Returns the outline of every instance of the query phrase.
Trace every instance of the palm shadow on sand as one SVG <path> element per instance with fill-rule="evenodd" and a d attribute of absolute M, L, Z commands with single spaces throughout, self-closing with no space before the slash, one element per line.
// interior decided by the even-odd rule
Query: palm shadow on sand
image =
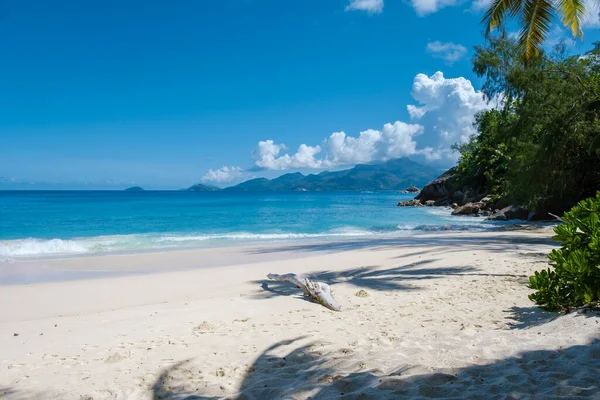
<path fill-rule="evenodd" d="M 509 329 L 528 329 L 548 323 L 560 317 L 562 314 L 545 310 L 541 307 L 532 305 L 528 307 L 512 307 L 506 311 L 509 315 L 505 318 Z M 585 307 L 583 308 L 572 311 L 578 318 L 596 318 L 600 317 L 600 310 Z"/>
<path fill-rule="evenodd" d="M 447 252 L 459 251 L 472 249 L 499 253 L 504 252 L 509 248 L 513 250 L 532 250 L 533 246 L 537 247 L 542 246 L 555 247 L 559 244 L 548 236 L 536 234 L 524 234 L 520 231 L 515 234 L 506 234 L 495 236 L 471 236 L 452 231 L 439 236 L 429 234 L 392 238 L 351 239 L 339 241 L 312 242 L 287 245 L 254 247 L 247 250 L 247 254 L 260 254 L 294 252 L 323 252 L 327 253 L 369 249 L 400 249 L 411 248 L 415 254 L 430 252 L 431 247 L 445 246 Z"/>
<path fill-rule="evenodd" d="M 155 399 L 174 399 L 203 400 L 224 398 L 231 399 L 287 399 L 291 398 L 332 399 L 387 399 L 410 398 L 499 399 L 599 399 L 600 393 L 600 338 L 586 345 L 578 345 L 554 351 L 548 350 L 527 351 L 516 356 L 483 365 L 477 365 L 456 369 L 441 369 L 429 374 L 424 367 L 407 365 L 385 372 L 375 369 L 367 369 L 363 363 L 341 353 L 321 354 L 313 344 L 298 345 L 299 339 L 279 342 L 262 352 L 248 370 L 236 394 L 226 395 L 205 395 L 202 390 L 186 392 L 186 382 L 173 382 L 172 377 L 183 364 L 177 364 L 162 371 L 152 388 Z M 345 361 L 345 368 L 339 371 L 335 366 Z M 288 349 L 284 356 L 274 355 Z"/>
<path fill-rule="evenodd" d="M 333 288 L 340 283 L 348 284 L 360 289 L 366 289 L 387 291 L 398 290 L 419 290 L 418 281 L 438 279 L 445 277 L 457 275 L 474 276 L 491 276 L 517 278 L 525 278 L 525 275 L 502 274 L 480 272 L 478 268 L 471 266 L 449 267 L 428 267 L 426 266 L 438 260 L 432 259 L 389 268 L 383 268 L 376 266 L 367 266 L 337 271 L 320 271 L 310 272 L 305 275 L 312 280 L 326 283 Z M 301 297 L 301 291 L 292 284 L 265 279 L 250 282 L 260 286 L 262 290 L 256 292 L 249 298 L 262 299 L 283 296 L 294 296 Z"/>

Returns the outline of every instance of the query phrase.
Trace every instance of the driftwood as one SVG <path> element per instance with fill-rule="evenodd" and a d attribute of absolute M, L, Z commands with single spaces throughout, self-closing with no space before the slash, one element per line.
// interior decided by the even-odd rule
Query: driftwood
<path fill-rule="evenodd" d="M 564 222 L 560 216 L 553 214 L 548 212 L 549 215 L 553 217 L 557 220 L 561 222 Z"/>
<path fill-rule="evenodd" d="M 329 285 L 321 282 L 314 282 L 307 278 L 296 274 L 286 274 L 282 275 L 276 274 L 268 274 L 268 278 L 274 280 L 291 283 L 304 290 L 306 295 L 310 297 L 314 301 L 334 311 L 341 311 L 341 307 L 334 299 Z"/>

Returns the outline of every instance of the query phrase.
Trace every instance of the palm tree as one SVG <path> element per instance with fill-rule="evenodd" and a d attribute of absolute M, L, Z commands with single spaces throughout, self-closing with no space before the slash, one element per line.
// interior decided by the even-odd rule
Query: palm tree
<path fill-rule="evenodd" d="M 584 37 L 581 28 L 581 23 L 585 10 L 584 0 L 493 0 L 481 21 L 487 26 L 486 37 L 496 28 L 500 27 L 507 18 L 520 17 L 520 33 L 518 47 L 526 63 L 539 55 L 541 47 L 549 32 L 554 14 L 558 14 L 563 24 L 569 28 L 574 37 Z"/>

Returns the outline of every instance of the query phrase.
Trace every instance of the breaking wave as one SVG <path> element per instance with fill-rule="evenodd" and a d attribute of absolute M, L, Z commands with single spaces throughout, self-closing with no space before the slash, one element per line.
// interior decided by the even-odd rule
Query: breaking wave
<path fill-rule="evenodd" d="M 387 236 L 395 234 L 406 234 L 410 232 L 463 231 L 482 231 L 490 228 L 490 224 L 473 224 L 421 225 L 393 225 L 374 227 L 368 230 L 351 227 L 346 227 L 319 233 L 286 233 L 282 232 L 268 233 L 235 232 L 229 233 L 201 234 L 187 233 L 122 235 L 67 239 L 42 239 L 34 238 L 0 241 L 0 260 L 4 260 L 19 257 L 27 257 L 81 254 L 116 251 L 139 251 L 157 249 L 167 249 L 191 247 L 202 247 L 229 244 L 263 243 L 296 240 L 355 238 L 379 236 Z"/>

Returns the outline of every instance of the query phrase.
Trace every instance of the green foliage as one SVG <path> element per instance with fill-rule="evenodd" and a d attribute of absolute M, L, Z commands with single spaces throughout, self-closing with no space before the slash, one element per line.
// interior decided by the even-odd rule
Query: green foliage
<path fill-rule="evenodd" d="M 600 52 L 597 48 L 583 57 L 566 57 L 559 47 L 554 54 L 537 59 L 524 67 L 519 58 L 515 41 L 503 36 L 490 40 L 488 47 L 477 47 L 474 62 L 474 71 L 484 79 L 483 91 L 492 101 L 500 104 L 500 108 L 485 111 L 478 116 L 476 123 L 479 133 L 467 143 L 455 147 L 460 153 L 456 185 L 501 196 L 513 204 L 521 204 L 541 212 L 563 213 L 584 198 L 592 196 L 600 187 Z"/>
<path fill-rule="evenodd" d="M 477 116 L 476 120 L 479 130 L 479 134 L 464 145 L 457 145 L 453 147 L 461 153 L 461 157 L 456 169 L 456 180 L 463 186 L 471 188 L 478 192 L 483 192 L 493 195 L 501 195 L 509 159 L 506 146 L 495 133 L 498 129 L 498 125 L 505 117 L 502 111 L 496 110 L 491 110 Z"/>
<path fill-rule="evenodd" d="M 583 200 L 570 211 L 564 214 L 563 219 L 566 224 L 555 227 L 555 236 L 552 238 L 564 244 L 561 248 L 550 253 L 551 267 L 545 270 L 535 272 L 535 275 L 530 277 L 530 288 L 537 291 L 528 297 L 538 304 L 555 311 L 596 303 L 600 301 L 600 190 L 595 197 Z"/>
<path fill-rule="evenodd" d="M 524 66 L 519 57 L 518 44 L 504 35 L 490 40 L 488 47 L 477 47 L 474 62 L 474 72 L 485 79 L 483 91 L 489 99 L 499 101 L 501 106 L 481 113 L 476 120 L 478 132 L 468 143 L 454 146 L 460 153 L 455 183 L 459 188 L 463 187 L 497 196 L 507 203 L 526 205 L 530 210 L 560 214 L 574 207 L 562 217 L 566 224 L 556 227 L 554 239 L 564 244 L 561 248 L 550 253 L 550 268 L 535 272 L 531 278 L 529 287 L 535 290 L 529 299 L 551 310 L 567 310 L 574 307 L 600 302 L 600 46 L 583 56 L 565 57 L 564 46 L 559 46 L 553 54 L 543 54 Z"/>

